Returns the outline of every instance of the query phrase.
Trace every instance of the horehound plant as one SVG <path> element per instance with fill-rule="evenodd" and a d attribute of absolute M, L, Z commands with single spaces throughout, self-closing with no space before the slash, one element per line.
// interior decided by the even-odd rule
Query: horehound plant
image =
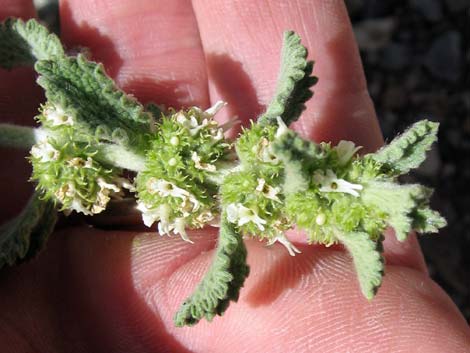
<path fill-rule="evenodd" d="M 285 32 L 277 90 L 265 112 L 243 129 L 237 139 L 227 139 L 224 133 L 231 125 L 219 125 L 213 116 L 226 104 L 220 101 L 206 111 L 196 106 L 181 110 L 164 109 L 153 103 L 145 106 L 119 89 L 106 74 L 102 65 L 91 61 L 83 54 L 72 56 L 66 54 L 58 38 L 37 22 L 9 19 L 0 25 L 0 67 L 10 69 L 16 66 L 32 65 L 38 74 L 37 83 L 44 88 L 47 100 L 39 109 L 36 128 L 0 123 L 0 145 L 28 149 L 33 170 L 31 178 L 37 189 L 23 212 L 0 229 L 0 266 L 16 264 L 37 254 L 54 228 L 58 211 L 67 214 L 74 212 L 90 216 L 106 211 L 111 199 L 119 200 L 130 195 L 135 198 L 135 208 L 141 212 L 143 223 L 161 235 L 179 234 L 183 240 L 191 242 L 186 230 L 212 225 L 220 227 L 219 238 L 212 265 L 194 292 L 182 305 L 175 317 L 176 326 L 193 325 L 204 317 L 209 320 L 225 311 L 231 301 L 236 301 L 249 271 L 243 238 L 250 237 L 283 244 L 292 256 L 299 252 L 284 233 L 295 226 L 305 231 L 309 243 L 326 245 L 342 243 L 352 256 L 363 295 L 371 300 L 382 282 L 384 267 L 382 252 L 382 235 L 387 226 L 393 227 L 398 241 L 404 241 L 412 230 L 422 233 L 436 232 L 447 223 L 438 213 L 428 208 L 432 190 L 419 184 L 399 185 L 397 178 L 420 165 L 436 137 L 438 124 L 427 120 L 420 121 L 375 153 L 357 155 L 360 147 L 349 141 L 340 141 L 336 146 L 304 140 L 289 127 L 301 114 L 317 80 L 312 74 L 313 62 L 307 60 L 307 52 L 294 32 Z"/>

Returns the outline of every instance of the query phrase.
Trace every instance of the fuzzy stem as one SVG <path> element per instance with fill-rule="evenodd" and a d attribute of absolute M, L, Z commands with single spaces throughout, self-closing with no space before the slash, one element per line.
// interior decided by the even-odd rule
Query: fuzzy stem
<path fill-rule="evenodd" d="M 10 147 L 20 149 L 25 149 L 29 150 L 36 143 L 40 140 L 44 140 L 48 136 L 52 135 L 51 132 L 41 128 L 36 128 L 3 123 L 4 124 L 0 124 L 0 146 L 5 147 Z M 119 145 L 111 144 L 99 144 L 97 147 L 99 151 L 98 158 L 102 161 L 117 167 L 138 172 L 144 169 L 145 158 L 130 151 Z"/>
<path fill-rule="evenodd" d="M 2 123 L 0 126 L 0 146 L 4 147 L 8 147 L 20 149 L 30 149 L 36 141 L 36 136 L 35 129 L 31 127 L 21 126 L 6 123 Z"/>
<path fill-rule="evenodd" d="M 120 145 L 112 144 L 102 144 L 98 146 L 99 152 L 97 158 L 105 162 L 117 167 L 138 172 L 139 172 L 145 169 L 145 157 L 136 154 L 127 149 Z"/>

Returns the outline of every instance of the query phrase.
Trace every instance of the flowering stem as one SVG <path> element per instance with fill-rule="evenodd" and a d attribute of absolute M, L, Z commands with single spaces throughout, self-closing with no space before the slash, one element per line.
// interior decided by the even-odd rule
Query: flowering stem
<path fill-rule="evenodd" d="M 112 144 L 102 144 L 98 145 L 99 151 L 97 158 L 114 166 L 125 169 L 130 170 L 137 172 L 144 170 L 145 164 L 145 157 L 136 154 L 127 149 L 120 145 Z"/>
<path fill-rule="evenodd" d="M 0 146 L 5 147 L 10 147 L 20 149 L 30 149 L 36 141 L 35 129 L 30 127 L 14 125 L 15 124 L 2 123 L 4 124 L 0 124 Z"/>
<path fill-rule="evenodd" d="M 0 125 L 0 146 L 21 149 L 25 149 L 29 150 L 34 144 L 52 134 L 51 133 L 41 128 L 36 128 L 4 123 Z M 102 161 L 117 167 L 138 172 L 144 170 L 145 158 L 130 151 L 119 145 L 111 144 L 100 144 L 97 146 L 99 151 L 98 158 Z"/>

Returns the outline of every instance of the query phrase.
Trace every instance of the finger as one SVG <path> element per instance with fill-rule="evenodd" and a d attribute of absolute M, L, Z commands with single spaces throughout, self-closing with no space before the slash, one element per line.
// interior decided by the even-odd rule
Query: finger
<path fill-rule="evenodd" d="M 214 234 L 198 232 L 190 234 L 195 244 L 189 245 L 178 238 L 160 237 L 154 233 L 105 232 L 86 228 L 75 228 L 59 232 L 36 262 L 23 265 L 0 275 L 0 345 L 8 339 L 16 344 L 31 344 L 43 351 L 62 351 L 65 343 L 68 351 L 108 352 L 240 352 L 362 352 L 370 350 L 378 352 L 464 352 L 469 343 L 469 328 L 449 297 L 423 273 L 400 266 L 388 266 L 384 283 L 373 302 L 369 302 L 362 297 L 349 257 L 342 252 L 331 249 L 302 247 L 302 253 L 292 259 L 282 247 L 275 246 L 267 249 L 261 242 L 247 241 L 251 273 L 242 291 L 238 304 L 233 302 L 223 317 L 216 317 L 211 324 L 203 320 L 193 328 L 175 328 L 172 321 L 174 313 L 202 276 L 213 256 Z"/>
<path fill-rule="evenodd" d="M 189 233 L 195 244 L 189 246 L 178 238 L 161 237 L 155 232 L 141 234 L 136 238 L 136 233 L 94 230 L 88 227 L 62 230 L 53 236 L 46 248 L 35 261 L 0 272 L 0 350 L 6 353 L 24 351 L 13 347 L 33 347 L 42 352 L 149 352 L 189 352 L 167 330 L 155 308 L 147 305 L 144 296 L 148 287 L 166 278 L 181 265 L 213 247 L 215 242 L 214 235 L 197 232 Z M 196 269 L 199 273 L 204 269 Z"/>
<path fill-rule="evenodd" d="M 169 106 L 190 106 L 194 104 L 208 106 L 207 80 L 202 49 L 196 23 L 190 2 L 186 0 L 166 1 L 145 0 L 131 1 L 99 1 L 65 0 L 60 3 L 62 30 L 62 37 L 69 47 L 84 46 L 90 48 L 93 59 L 103 62 L 109 74 L 115 78 L 119 86 L 129 93 L 133 94 L 144 102 L 152 101 Z"/>
<path fill-rule="evenodd" d="M 24 19 L 28 19 L 36 16 L 35 9 L 32 0 L 2 0 L 0 3 L 0 21 L 8 17 L 18 17 Z"/>
<path fill-rule="evenodd" d="M 40 90 L 36 85 L 33 70 L 29 68 L 17 68 L 8 72 L 0 68 L 0 123 L 13 123 L 25 125 L 34 125 L 33 117 L 37 114 L 38 108 L 43 96 Z M 2 171 L 0 178 L 0 192 L 2 196 L 0 203 L 0 224 L 19 213 L 32 191 L 32 187 L 27 181 L 31 172 L 29 164 L 26 160 L 27 151 L 21 151 L 0 147 L 2 158 L 0 167 Z M 22 0 L 0 0 L 0 22 L 7 17 L 19 17 L 25 19 L 35 17 L 35 11 L 32 1 Z"/>
<path fill-rule="evenodd" d="M 224 317 L 214 319 L 212 323 L 202 322 L 195 327 L 181 329 L 172 327 L 171 320 L 175 311 L 191 290 L 188 284 L 197 282 L 200 277 L 199 269 L 207 266 L 212 254 L 205 254 L 182 266 L 170 277 L 149 287 L 143 296 L 150 307 L 155 307 L 171 333 L 185 346 L 195 352 L 231 352 L 235 351 L 266 352 L 362 352 L 366 351 L 387 352 L 401 351 L 406 352 L 465 352 L 470 343 L 469 330 L 463 318 L 448 296 L 423 273 L 399 266 L 388 266 L 383 286 L 374 300 L 370 303 L 362 297 L 354 271 L 349 270 L 351 261 L 344 253 L 328 249 L 301 248 L 304 253 L 294 259 L 282 248 L 266 249 L 260 242 L 247 241 L 251 272 L 238 303 L 230 306 Z"/>
<path fill-rule="evenodd" d="M 286 29 L 292 29 L 299 33 L 315 64 L 314 72 L 319 78 L 314 97 L 308 104 L 308 108 L 300 120 L 295 126 L 303 135 L 318 141 L 323 140 L 336 142 L 340 139 L 354 140 L 368 150 L 377 148 L 381 143 L 381 137 L 373 107 L 367 91 L 362 67 L 346 9 L 342 1 L 310 1 L 304 0 L 292 2 L 274 1 L 263 3 L 246 0 L 201 1 L 195 0 L 193 4 L 200 28 L 201 36 L 207 59 L 212 101 L 221 98 L 236 106 L 231 108 L 243 119 L 253 118 L 262 111 L 260 105 L 266 105 L 274 92 L 279 63 L 282 34 Z M 230 90 L 234 87 L 240 87 L 234 94 Z M 245 107 L 241 112 L 237 106 Z"/>

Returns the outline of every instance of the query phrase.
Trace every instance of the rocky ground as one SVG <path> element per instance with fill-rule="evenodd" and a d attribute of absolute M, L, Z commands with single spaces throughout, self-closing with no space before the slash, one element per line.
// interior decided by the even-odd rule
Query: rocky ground
<path fill-rule="evenodd" d="M 421 236 L 420 240 L 431 275 L 451 296 L 468 320 L 470 320 L 470 256 L 466 258 L 465 253 L 470 253 L 470 161 L 470 0 L 346 0 L 360 49 L 371 95 L 374 101 L 384 136 L 387 141 L 415 121 L 425 118 L 440 122 L 439 142 L 430 153 L 427 161 L 418 170 L 407 177 L 407 182 L 420 182 L 435 188 L 433 207 L 438 210 L 447 218 L 449 225 L 439 235 Z M 40 16 L 58 30 L 57 0 L 36 0 Z"/>

